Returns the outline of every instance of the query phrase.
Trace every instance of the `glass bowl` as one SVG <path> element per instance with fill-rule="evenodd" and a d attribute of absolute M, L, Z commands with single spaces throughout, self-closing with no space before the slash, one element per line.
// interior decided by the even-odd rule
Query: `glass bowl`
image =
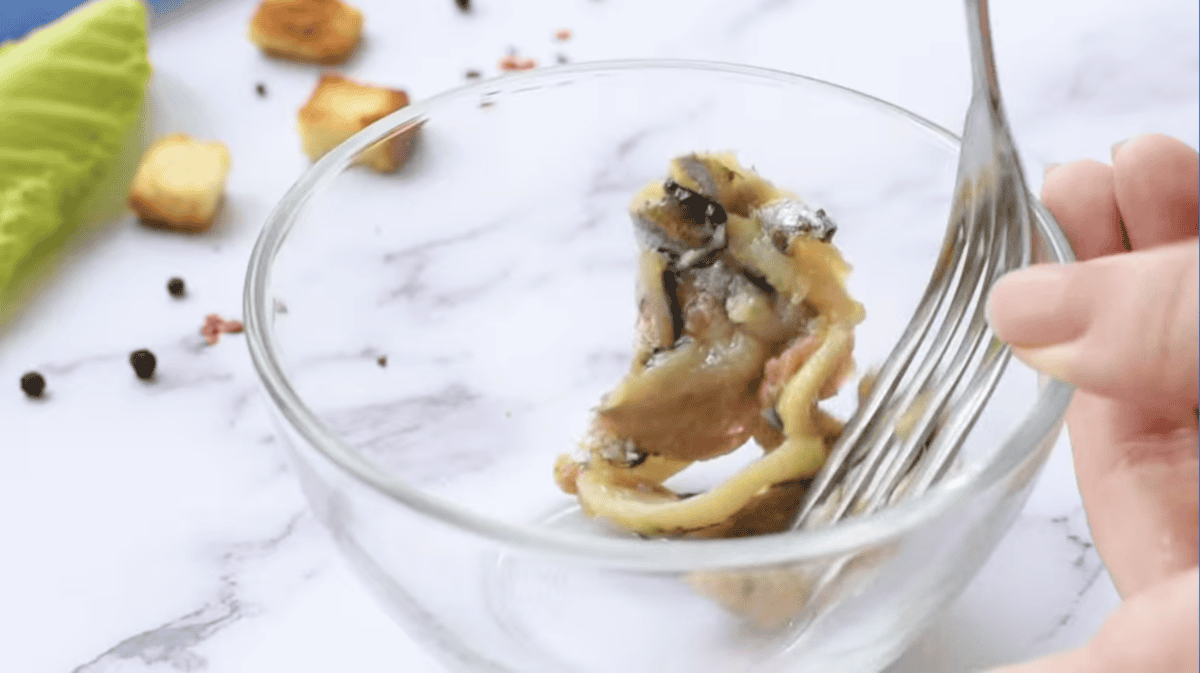
<path fill-rule="evenodd" d="M 294 185 L 271 215 L 250 258 L 244 311 L 252 357 L 312 508 L 361 576 L 405 629 L 453 671 L 592 673 L 686 671 L 876 671 L 886 666 L 972 578 L 1019 511 L 1058 432 L 1071 390 L 1013 362 L 971 434 L 953 476 L 920 498 L 825 529 L 724 540 L 648 540 L 625 534 L 585 517 L 553 481 L 554 458 L 577 447 L 597 401 L 628 369 L 634 326 L 634 239 L 626 208 L 636 190 L 665 175 L 669 159 L 694 150 L 733 150 L 745 166 L 829 212 L 840 226 L 835 241 L 854 268 L 848 284 L 868 313 L 857 331 L 856 359 L 863 370 L 882 361 L 906 324 L 929 277 L 947 222 L 959 146 L 954 134 L 886 102 L 829 83 L 775 71 L 713 63 L 654 61 L 576 65 L 509 75 L 438 95 L 379 120 L 325 156 Z M 354 165 L 355 159 L 382 139 L 416 132 L 413 150 L 398 174 L 380 175 Z M 834 562 L 846 569 L 831 600 L 802 608 L 811 577 Z M 1038 204 L 1037 237 L 1050 260 L 1070 260 L 1069 246 L 1045 210 Z M 755 458 L 750 447 L 714 462 L 704 481 Z M 852 391 L 831 400 L 829 410 L 844 417 L 855 408 Z"/>

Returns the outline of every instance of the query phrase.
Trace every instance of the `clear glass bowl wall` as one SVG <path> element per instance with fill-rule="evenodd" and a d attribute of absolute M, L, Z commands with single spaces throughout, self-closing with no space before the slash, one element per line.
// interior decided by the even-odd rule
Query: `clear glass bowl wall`
<path fill-rule="evenodd" d="M 912 313 L 938 253 L 947 219 L 957 157 L 955 136 L 899 108 L 837 86 L 777 72 L 714 64 L 658 62 L 584 65 L 511 76 L 444 94 L 383 119 L 330 154 L 302 178 L 271 215 L 250 263 L 246 311 L 252 354 L 312 508 L 396 619 L 452 671 L 572 672 L 705 671 L 870 671 L 884 668 L 971 579 L 1018 512 L 1057 433 L 1070 391 L 1013 362 L 964 448 L 960 470 L 945 485 L 918 500 L 826 530 L 723 541 L 650 541 L 622 535 L 581 515 L 551 479 L 554 458 L 576 447 L 597 401 L 627 370 L 634 322 L 633 267 L 636 250 L 627 211 L 632 194 L 649 181 L 663 179 L 670 158 L 696 150 L 730 150 L 766 178 L 827 210 L 840 225 L 835 241 L 854 268 L 849 288 L 868 310 L 854 350 L 860 371 L 882 362 Z M 854 570 L 836 600 L 812 617 L 763 626 L 693 590 L 698 572 L 753 579 L 785 602 L 799 590 L 786 579 L 851 557 Z M 349 164 L 375 141 L 420 126 L 413 154 L 397 175 L 378 175 Z M 1047 213 L 1039 210 L 1039 238 L 1052 259 L 1069 259 L 1069 249 Z M 755 457 L 749 448 L 694 478 L 698 484 Z M 855 406 L 849 389 L 828 407 L 845 418 Z"/>

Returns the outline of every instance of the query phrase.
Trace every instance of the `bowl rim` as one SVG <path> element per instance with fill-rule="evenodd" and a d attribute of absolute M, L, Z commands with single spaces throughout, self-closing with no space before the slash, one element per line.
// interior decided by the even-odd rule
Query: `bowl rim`
<path fill-rule="evenodd" d="M 703 540 L 643 540 L 599 538 L 495 519 L 446 499 L 423 492 L 377 466 L 341 441 L 302 401 L 283 370 L 270 317 L 274 307 L 269 291 L 273 260 L 311 197 L 331 184 L 359 153 L 397 130 L 422 124 L 429 112 L 452 100 L 543 86 L 584 74 L 618 74 L 640 71 L 684 71 L 727 75 L 767 83 L 811 87 L 874 107 L 882 113 L 898 115 L 955 148 L 960 138 L 940 125 L 884 100 L 831 82 L 774 69 L 704 60 L 651 59 L 589 62 L 510 74 L 449 90 L 403 108 L 366 127 L 321 158 L 295 182 L 269 214 L 249 258 L 243 297 L 247 345 L 261 384 L 282 418 L 314 449 L 351 478 L 403 506 L 457 530 L 487 538 L 510 549 L 561 557 L 585 564 L 644 571 L 665 572 L 757 566 L 820 559 L 886 543 L 959 506 L 1025 467 L 1037 469 L 1047 453 L 1037 447 L 1057 433 L 1074 389 L 1054 379 L 1044 385 L 1031 412 L 1016 425 L 989 462 L 967 470 L 915 499 L 865 517 L 851 519 L 828 528 L 733 539 Z M 1075 261 L 1071 247 L 1051 214 L 1033 197 L 1036 225 L 1060 263 Z"/>

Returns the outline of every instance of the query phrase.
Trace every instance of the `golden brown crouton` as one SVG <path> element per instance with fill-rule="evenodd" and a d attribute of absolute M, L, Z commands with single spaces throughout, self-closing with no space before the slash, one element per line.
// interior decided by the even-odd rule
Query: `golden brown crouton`
<path fill-rule="evenodd" d="M 408 104 L 409 100 L 405 91 L 371 86 L 355 82 L 339 75 L 326 74 L 322 76 L 318 85 L 305 105 L 298 112 L 298 123 L 304 150 L 312 160 L 316 160 L 361 129 Z M 414 128 L 377 144 L 363 153 L 358 161 L 380 172 L 391 172 L 396 170 L 406 158 L 416 129 Z"/>
<path fill-rule="evenodd" d="M 224 192 L 225 180 L 230 168 L 230 155 L 225 145 L 218 141 L 202 143 L 182 132 L 163 137 L 151 145 L 143 156 L 132 183 L 129 200 L 129 205 L 143 222 L 150 225 L 191 232 L 205 231 L 211 227 Z"/>
<path fill-rule="evenodd" d="M 358 44 L 362 33 L 363 19 L 362 13 L 339 0 L 263 0 L 250 24 L 250 38 L 267 54 L 281 58 L 323 64 L 338 64 L 348 59 Z"/>
<path fill-rule="evenodd" d="M 509 54 L 502 58 L 498 63 L 499 69 L 503 71 L 521 71 L 534 69 L 537 65 L 536 60 L 530 57 L 523 57 L 513 54 Z"/>

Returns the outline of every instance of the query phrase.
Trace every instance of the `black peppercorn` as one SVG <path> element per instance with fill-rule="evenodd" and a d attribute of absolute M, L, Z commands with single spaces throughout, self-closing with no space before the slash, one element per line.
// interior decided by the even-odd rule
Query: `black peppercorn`
<path fill-rule="evenodd" d="M 31 371 L 23 375 L 20 380 L 20 384 L 21 388 L 26 395 L 31 398 L 37 398 L 41 397 L 45 389 L 46 382 L 44 378 L 40 373 Z"/>
<path fill-rule="evenodd" d="M 377 364 L 381 367 L 387 367 L 388 359 L 386 355 L 382 355 L 377 358 Z"/>
<path fill-rule="evenodd" d="M 259 82 L 256 86 L 257 95 L 261 97 L 265 97 L 267 92 L 265 84 Z"/>
<path fill-rule="evenodd" d="M 138 378 L 145 380 L 150 379 L 153 375 L 157 364 L 155 355 L 147 349 L 140 349 L 130 354 L 130 362 Z"/>
<path fill-rule="evenodd" d="M 460 10 L 465 12 L 470 10 L 471 6 L 470 4 L 470 0 L 455 0 L 457 6 Z"/>
<path fill-rule="evenodd" d="M 172 297 L 181 298 L 185 293 L 185 284 L 182 278 L 174 277 L 167 282 L 167 288 L 169 293 Z"/>

